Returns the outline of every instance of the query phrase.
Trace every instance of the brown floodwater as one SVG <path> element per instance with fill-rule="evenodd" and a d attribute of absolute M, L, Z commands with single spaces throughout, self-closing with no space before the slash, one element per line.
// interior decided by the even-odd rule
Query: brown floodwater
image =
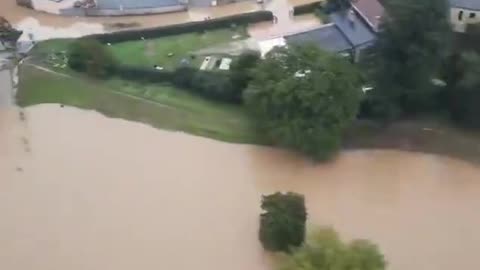
<path fill-rule="evenodd" d="M 0 269 L 17 270 L 35 269 L 39 270 L 160 269 L 195 269 L 270 270 L 271 266 L 257 239 L 260 195 L 277 191 L 295 191 L 305 195 L 309 216 L 309 229 L 316 225 L 332 225 L 346 238 L 368 238 L 379 244 L 386 255 L 391 270 L 429 270 L 480 269 L 477 249 L 480 242 L 480 199 L 480 169 L 467 163 L 437 156 L 393 151 L 355 151 L 342 153 L 336 161 L 323 165 L 316 165 L 285 152 L 263 147 L 230 144 L 174 132 L 158 130 L 143 124 L 108 118 L 97 113 L 51 104 L 27 108 L 22 122 L 18 110 L 0 111 Z"/>

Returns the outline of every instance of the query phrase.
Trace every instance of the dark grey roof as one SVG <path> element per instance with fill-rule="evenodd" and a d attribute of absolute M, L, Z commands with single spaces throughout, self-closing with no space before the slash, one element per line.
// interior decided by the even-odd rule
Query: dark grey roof
<path fill-rule="evenodd" d="M 479 10 L 480 12 L 480 0 L 450 0 L 450 4 L 452 7 L 463 8 L 473 10 Z"/>
<path fill-rule="evenodd" d="M 340 30 L 344 34 L 351 44 L 355 47 L 374 41 L 376 39 L 376 35 L 356 13 L 348 14 L 335 13 L 330 15 L 330 19 Z"/>
<path fill-rule="evenodd" d="M 340 52 L 345 51 L 352 48 L 352 46 L 346 38 L 334 24 L 326 26 L 313 30 L 284 37 L 288 44 L 297 44 L 314 43 L 318 45 L 322 48 L 328 51 L 333 52 Z"/>
<path fill-rule="evenodd" d="M 181 5 L 178 0 L 96 0 L 98 9 L 113 9 L 118 10 L 122 8 L 125 9 L 133 9 L 152 8 Z"/>

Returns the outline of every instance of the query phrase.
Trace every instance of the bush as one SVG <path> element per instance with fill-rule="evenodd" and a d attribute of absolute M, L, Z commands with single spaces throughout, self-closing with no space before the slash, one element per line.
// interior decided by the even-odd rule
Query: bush
<path fill-rule="evenodd" d="M 211 99 L 216 100 L 227 102 L 234 103 L 237 95 L 235 91 L 227 74 L 199 71 L 194 74 L 191 85 L 190 89 L 199 94 Z"/>
<path fill-rule="evenodd" d="M 255 23 L 265 21 L 273 21 L 273 14 L 269 11 L 255 11 L 257 12 L 246 13 L 203 21 L 190 22 L 182 24 L 164 26 L 146 29 L 121 31 L 117 32 L 92 35 L 88 37 L 98 40 L 103 43 L 115 43 L 133 40 L 140 40 L 142 37 L 148 39 L 156 38 L 173 35 L 211 30 L 222 28 L 227 28 L 233 25 L 242 25 L 250 23 Z"/>
<path fill-rule="evenodd" d="M 293 7 L 293 15 L 295 16 L 304 14 L 313 13 L 318 9 L 322 7 L 322 2 L 318 1 L 320 2 L 315 2 L 301 5 Z"/>
<path fill-rule="evenodd" d="M 293 193 L 287 193 L 285 194 L 279 193 L 274 194 L 262 197 L 261 209 L 265 212 L 260 215 L 260 223 L 259 238 L 264 248 L 270 251 L 278 251 L 289 252 L 291 247 L 298 247 L 303 243 L 305 236 L 305 226 L 307 215 L 305 207 L 304 197 L 301 195 Z"/>
<path fill-rule="evenodd" d="M 94 77 L 103 78 L 107 77 L 113 74 L 117 66 L 117 64 L 113 55 L 105 46 L 96 40 L 88 39 L 80 39 L 73 42 L 68 50 L 68 63 L 71 68 L 76 71 L 85 72 L 89 75 Z"/>

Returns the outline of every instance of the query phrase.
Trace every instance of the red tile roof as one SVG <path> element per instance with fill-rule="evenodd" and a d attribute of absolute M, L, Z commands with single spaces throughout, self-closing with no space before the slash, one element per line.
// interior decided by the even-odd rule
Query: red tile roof
<path fill-rule="evenodd" d="M 382 5 L 376 0 L 354 0 L 353 2 L 354 6 L 356 9 L 360 14 L 375 31 L 377 31 L 380 23 L 380 20 L 384 13 L 384 9 Z"/>

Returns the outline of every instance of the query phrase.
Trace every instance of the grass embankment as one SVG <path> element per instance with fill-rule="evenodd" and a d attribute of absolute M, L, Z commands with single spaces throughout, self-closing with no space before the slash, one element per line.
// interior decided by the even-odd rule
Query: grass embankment
<path fill-rule="evenodd" d="M 167 85 L 133 83 L 115 79 L 104 81 L 92 80 L 79 74 L 73 77 L 64 77 L 38 69 L 25 64 L 21 69 L 21 77 L 17 99 L 19 106 L 26 106 L 44 103 L 59 103 L 86 109 L 92 109 L 100 112 L 108 116 L 143 122 L 158 128 L 182 131 L 193 134 L 230 142 L 249 143 L 256 142 L 245 113 L 241 107 L 213 102 L 172 87 Z"/>

